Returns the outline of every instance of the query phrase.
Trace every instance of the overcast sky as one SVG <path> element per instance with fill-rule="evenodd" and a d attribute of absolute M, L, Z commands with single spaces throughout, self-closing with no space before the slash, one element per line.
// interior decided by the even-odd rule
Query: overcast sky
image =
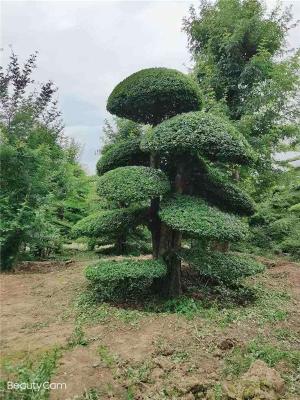
<path fill-rule="evenodd" d="M 39 50 L 38 67 L 35 77 L 42 82 L 52 79 L 59 88 L 59 104 L 63 114 L 65 125 L 65 134 L 76 139 L 83 147 L 81 162 L 90 173 L 94 173 L 97 159 L 96 150 L 100 148 L 103 122 L 109 116 L 105 109 L 106 100 L 116 84 L 130 74 L 140 69 L 156 66 L 175 68 L 185 72 L 191 65 L 186 36 L 181 30 L 183 17 L 187 15 L 190 4 L 198 5 L 197 1 L 101 1 L 1 1 L 1 12 L 1 61 L 5 64 L 10 53 L 10 44 L 22 60 L 35 51 Z M 293 5 L 295 19 L 300 19 L 300 0 L 283 2 Z M 300 32 L 298 27 L 290 36 L 290 47 L 296 47 Z M 276 0 L 267 0 L 267 5 L 272 7 Z"/>

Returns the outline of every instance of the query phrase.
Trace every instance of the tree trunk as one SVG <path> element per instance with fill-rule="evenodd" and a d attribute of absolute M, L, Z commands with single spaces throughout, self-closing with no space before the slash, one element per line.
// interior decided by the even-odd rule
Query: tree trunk
<path fill-rule="evenodd" d="M 121 255 L 124 254 L 124 253 L 126 249 L 126 235 L 122 235 L 124 234 L 120 235 L 116 238 L 115 247 L 116 252 Z"/>
<path fill-rule="evenodd" d="M 214 241 L 213 243 L 212 241 L 211 248 L 212 250 L 222 252 L 224 253 L 228 251 L 229 249 L 229 242 L 220 242 Z"/>
<path fill-rule="evenodd" d="M 181 244 L 182 236 L 181 232 L 175 230 L 162 223 L 161 222 L 159 256 L 163 258 L 167 266 L 168 270 L 166 278 L 162 284 L 162 294 L 165 296 L 170 298 L 179 296 L 182 294 L 181 277 L 181 260 L 178 254 L 181 248 Z M 184 172 L 183 163 L 179 161 L 174 184 L 175 193 L 181 194 L 184 190 Z"/>
<path fill-rule="evenodd" d="M 181 260 L 176 253 L 180 250 L 181 244 L 181 233 L 170 228 L 166 224 L 162 223 L 161 225 L 160 244 L 159 254 L 163 259 L 167 266 L 168 270 L 166 278 L 162 281 L 161 290 L 161 294 L 166 297 L 170 298 L 179 296 L 182 292 L 181 285 Z"/>
<path fill-rule="evenodd" d="M 160 239 L 160 220 L 158 215 L 159 209 L 159 205 L 160 201 L 159 197 L 151 200 L 150 211 L 150 221 L 152 240 L 152 248 L 153 258 L 156 259 L 159 257 Z M 153 153 L 150 157 L 150 167 L 153 168 L 158 169 L 159 167 L 159 157 L 158 155 Z"/>

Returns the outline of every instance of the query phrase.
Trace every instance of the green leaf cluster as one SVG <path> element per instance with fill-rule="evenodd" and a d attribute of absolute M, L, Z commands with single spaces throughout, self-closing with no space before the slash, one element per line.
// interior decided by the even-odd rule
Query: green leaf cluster
<path fill-rule="evenodd" d="M 74 236 L 77 237 L 85 236 L 93 238 L 93 237 L 98 238 L 102 235 L 113 234 L 123 232 L 140 224 L 144 219 L 146 210 L 141 207 L 129 207 L 125 208 L 104 210 L 100 210 L 82 219 L 73 226 L 72 231 Z"/>
<path fill-rule="evenodd" d="M 125 140 L 124 139 L 116 142 L 116 143 L 109 145 L 106 149 L 102 154 L 96 166 L 98 175 L 102 175 L 106 172 L 119 167 L 137 165 L 145 165 L 149 164 L 149 154 L 140 150 L 140 138 L 129 138 Z"/>
<path fill-rule="evenodd" d="M 201 276 L 210 280 L 223 284 L 230 285 L 244 278 L 264 271 L 264 266 L 249 256 L 229 252 L 225 253 L 216 251 L 205 251 L 191 248 L 193 249 L 183 250 L 180 256 L 197 271 L 198 271 Z"/>
<path fill-rule="evenodd" d="M 109 97 L 107 104 L 107 110 L 112 114 L 145 124 L 155 125 L 165 119 L 181 113 L 200 109 L 201 100 L 198 86 L 193 81 L 191 78 L 176 70 L 164 68 L 152 68 L 139 71 L 131 75 L 117 85 Z"/>
<path fill-rule="evenodd" d="M 160 153 L 172 153 L 193 152 L 197 151 L 201 155 L 213 161 L 217 161 L 241 164 L 247 164 L 252 162 L 254 158 L 253 152 L 250 146 L 246 140 L 234 127 L 231 123 L 218 116 L 211 114 L 198 111 L 181 114 L 162 122 L 147 134 L 142 140 L 141 146 L 143 150 L 154 151 Z"/>
<path fill-rule="evenodd" d="M 101 261 L 95 265 L 87 266 L 85 273 L 86 277 L 92 284 L 101 300 L 114 300 L 125 299 L 142 295 L 149 291 L 154 280 L 164 277 L 167 273 L 167 269 L 164 263 L 159 260 L 137 260 L 128 258 L 121 261 L 107 260 Z"/>
<path fill-rule="evenodd" d="M 97 191 L 99 195 L 104 197 L 111 201 L 118 202 L 122 204 L 129 204 L 134 202 L 138 202 L 157 197 L 166 193 L 170 190 L 170 185 L 167 177 L 161 170 L 140 166 L 129 166 L 125 167 L 120 167 L 106 173 L 99 178 Z"/>
<path fill-rule="evenodd" d="M 185 195 L 178 195 L 162 201 L 161 208 L 159 214 L 162 221 L 171 227 L 194 237 L 202 238 L 206 240 L 216 240 L 221 242 L 232 241 L 237 241 L 245 238 L 248 231 L 247 226 L 237 217 L 231 214 L 224 213 L 216 208 L 208 205 L 203 199 Z"/>
<path fill-rule="evenodd" d="M 210 165 L 202 163 L 201 168 L 201 172 L 194 177 L 193 181 L 193 185 L 195 192 L 210 203 L 216 206 L 222 210 L 231 212 L 235 214 L 251 216 L 255 211 L 255 203 L 247 192 L 232 182 L 227 174 L 223 173 L 218 169 Z"/>

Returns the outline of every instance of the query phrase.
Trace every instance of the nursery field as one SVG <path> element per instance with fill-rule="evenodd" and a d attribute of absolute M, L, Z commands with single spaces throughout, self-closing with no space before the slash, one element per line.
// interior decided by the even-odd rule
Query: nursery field
<path fill-rule="evenodd" d="M 18 266 L 15 272 L 1 275 L 1 303 L 2 307 L 1 348 L 2 389 L 7 387 L 7 382 L 48 382 L 64 384 L 50 391 L 50 399 L 191 399 L 298 399 L 300 395 L 299 369 L 300 365 L 300 265 L 283 259 L 272 261 L 264 259 L 266 271 L 248 279 L 247 286 L 252 294 L 246 303 L 240 304 L 238 296 L 208 293 L 203 285 L 193 296 L 162 302 L 119 304 L 96 303 L 89 293 L 83 271 L 88 261 L 52 262 L 32 262 Z M 29 389 L 21 391 L 4 389 L 2 393 L 4 399 L 47 399 L 49 394 L 47 390 L 34 391 Z M 189 270 L 184 275 L 188 281 Z"/>

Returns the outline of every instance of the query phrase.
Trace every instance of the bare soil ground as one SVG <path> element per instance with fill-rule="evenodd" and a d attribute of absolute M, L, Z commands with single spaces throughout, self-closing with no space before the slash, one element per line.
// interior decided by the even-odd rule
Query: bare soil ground
<path fill-rule="evenodd" d="M 300 268 L 298 264 L 280 260 L 269 264 L 266 272 L 249 280 L 263 293 L 256 303 L 245 306 L 219 307 L 213 305 L 202 310 L 188 309 L 194 304 L 189 302 L 187 312 L 183 309 L 176 313 L 156 313 L 103 305 L 87 307 L 83 309 L 76 305 L 78 299 L 87 288 L 83 272 L 86 262 L 54 263 L 32 263 L 12 274 L 1 274 L 1 352 L 2 364 L 9 362 L 13 365 L 20 362 L 29 355 L 33 359 L 56 347 L 62 348 L 57 369 L 52 377 L 52 382 L 66 382 L 66 389 L 52 390 L 49 398 L 53 400 L 82 399 L 197 399 L 239 399 L 218 394 L 222 383 L 235 383 L 240 375 L 248 369 L 248 358 L 270 359 L 272 366 L 285 380 L 285 389 L 279 397 L 255 397 L 257 398 L 300 399 L 298 365 L 289 366 L 289 355 L 300 349 Z M 279 349 L 279 356 L 273 360 L 275 354 L 273 349 Z"/>

